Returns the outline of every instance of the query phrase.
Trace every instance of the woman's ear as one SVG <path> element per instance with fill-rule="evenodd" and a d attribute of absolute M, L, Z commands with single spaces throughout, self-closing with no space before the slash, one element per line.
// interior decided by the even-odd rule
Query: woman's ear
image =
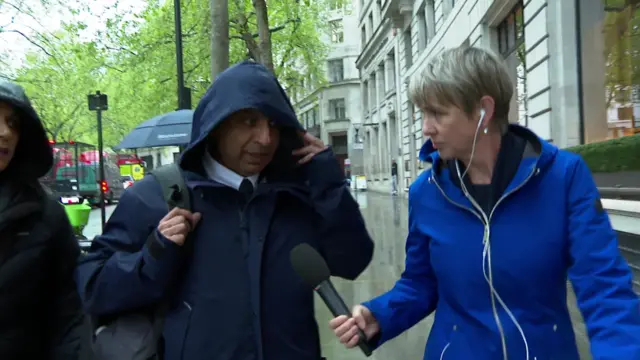
<path fill-rule="evenodd" d="M 483 122 L 480 126 L 481 129 L 487 128 L 491 126 L 493 119 L 495 115 L 495 102 L 492 97 L 488 96 L 484 96 L 480 99 L 479 110 L 479 117 L 481 117 Z M 481 114 L 484 112 L 484 115 Z"/>

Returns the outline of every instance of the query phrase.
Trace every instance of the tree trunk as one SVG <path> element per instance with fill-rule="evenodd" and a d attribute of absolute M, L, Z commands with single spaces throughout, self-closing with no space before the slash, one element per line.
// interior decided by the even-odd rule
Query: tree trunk
<path fill-rule="evenodd" d="M 216 76 L 227 68 L 229 67 L 229 25 L 228 4 L 228 0 L 210 0 L 211 26 L 211 69 L 212 81 L 215 80 Z"/>
<path fill-rule="evenodd" d="M 259 41 L 260 57 L 260 62 L 274 73 L 274 69 L 272 52 L 271 43 L 271 32 L 269 28 L 269 24 L 266 0 L 253 0 L 253 4 L 256 14 Z"/>

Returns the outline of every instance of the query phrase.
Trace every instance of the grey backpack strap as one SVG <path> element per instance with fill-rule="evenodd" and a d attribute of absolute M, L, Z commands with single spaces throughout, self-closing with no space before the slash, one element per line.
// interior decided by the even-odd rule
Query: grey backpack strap
<path fill-rule="evenodd" d="M 151 174 L 161 186 L 164 198 L 170 211 L 176 207 L 191 211 L 192 208 L 190 192 L 185 183 L 183 174 L 178 165 L 174 163 L 153 170 Z M 158 341 L 158 350 L 157 359 L 163 359 L 163 340 L 161 335 L 164 327 L 164 319 L 170 308 L 170 303 L 166 300 L 158 304 L 155 310 L 153 325 L 153 332 L 156 336 Z M 192 239 L 188 239 L 184 246 L 186 252 L 190 252 L 193 247 L 193 243 Z M 150 236 L 156 236 L 153 232 Z"/>
<path fill-rule="evenodd" d="M 123 314 L 119 316 L 95 333 L 93 347 L 93 360 L 152 360 L 163 359 L 163 352 L 164 348 L 162 335 L 164 327 L 164 318 L 170 308 L 170 302 L 166 299 L 156 304 L 151 315 L 145 311 Z M 191 210 L 191 195 L 185 183 L 182 172 L 177 163 L 154 169 L 151 173 L 162 188 L 163 196 L 170 210 L 176 207 Z M 189 238 L 184 246 L 186 252 L 192 251 L 192 242 Z M 147 241 L 156 241 L 154 231 Z M 95 324 L 99 324 L 96 320 Z"/>
<path fill-rule="evenodd" d="M 170 210 L 176 207 L 182 208 L 187 210 L 191 210 L 191 199 L 189 190 L 185 184 L 183 175 L 181 170 L 177 164 L 171 164 L 153 170 L 151 174 L 161 186 L 164 198 Z"/>

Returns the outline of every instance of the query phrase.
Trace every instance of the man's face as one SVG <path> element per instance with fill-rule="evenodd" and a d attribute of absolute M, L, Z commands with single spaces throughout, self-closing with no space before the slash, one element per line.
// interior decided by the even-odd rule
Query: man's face
<path fill-rule="evenodd" d="M 20 120 L 18 115 L 10 105 L 0 101 L 0 171 L 4 171 L 8 166 L 14 155 L 16 147 L 18 143 L 20 134 L 19 130 Z"/>
<path fill-rule="evenodd" d="M 218 161 L 231 170 L 244 177 L 259 174 L 272 160 L 280 141 L 280 132 L 268 118 L 257 110 L 249 109 L 235 112 L 225 120 L 214 130 L 213 135 L 217 153 Z"/>

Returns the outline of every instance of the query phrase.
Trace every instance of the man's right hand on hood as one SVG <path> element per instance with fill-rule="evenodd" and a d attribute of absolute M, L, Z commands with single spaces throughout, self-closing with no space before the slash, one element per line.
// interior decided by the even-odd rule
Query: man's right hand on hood
<path fill-rule="evenodd" d="M 190 232 L 196 227 L 201 218 L 201 213 L 193 213 L 187 210 L 179 208 L 174 208 L 159 222 L 158 231 L 167 239 L 176 244 L 181 246 L 183 245 L 188 234 Z"/>

